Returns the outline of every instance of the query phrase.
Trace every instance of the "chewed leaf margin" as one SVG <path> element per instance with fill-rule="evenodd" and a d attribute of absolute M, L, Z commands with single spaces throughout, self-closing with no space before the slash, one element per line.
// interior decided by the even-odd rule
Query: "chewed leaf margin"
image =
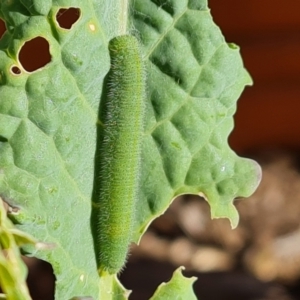
<path fill-rule="evenodd" d="M 228 217 L 233 228 L 238 225 L 238 214 L 233 203 L 235 198 L 251 196 L 260 181 L 261 170 L 257 163 L 251 160 L 238 157 L 228 146 L 228 137 L 233 128 L 233 115 L 236 109 L 236 102 L 246 85 L 252 85 L 252 80 L 243 65 L 238 46 L 231 44 L 227 44 L 220 30 L 214 23 L 206 1 L 154 1 L 146 8 L 142 0 L 135 0 L 131 16 L 132 31 L 138 34 L 147 60 L 148 96 L 147 117 L 142 157 L 142 174 L 140 192 L 140 200 L 137 204 L 139 212 L 134 240 L 138 241 L 153 219 L 162 214 L 176 197 L 183 194 L 198 194 L 205 197 L 210 205 L 212 218 Z"/>

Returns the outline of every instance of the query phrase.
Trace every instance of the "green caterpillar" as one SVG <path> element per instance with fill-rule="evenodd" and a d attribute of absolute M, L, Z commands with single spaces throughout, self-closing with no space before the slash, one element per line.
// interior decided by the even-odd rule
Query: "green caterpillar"
<path fill-rule="evenodd" d="M 124 35 L 115 38 L 110 41 L 109 46 L 111 65 L 107 80 L 107 99 L 103 108 L 102 119 L 103 124 L 102 141 L 99 151 L 100 155 L 98 202 L 98 217 L 96 230 L 98 242 L 98 271 L 100 275 L 107 274 L 117 274 L 125 263 L 128 249 L 131 239 L 135 216 L 135 205 L 139 184 L 141 143 L 144 125 L 145 89 L 145 82 L 144 65 L 138 41 L 134 36 Z"/>

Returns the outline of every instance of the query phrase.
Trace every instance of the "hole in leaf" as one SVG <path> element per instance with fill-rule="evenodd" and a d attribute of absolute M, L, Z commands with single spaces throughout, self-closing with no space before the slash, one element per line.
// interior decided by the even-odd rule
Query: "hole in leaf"
<path fill-rule="evenodd" d="M 54 300 L 54 293 L 55 277 L 53 273 L 53 269 L 51 265 L 44 261 L 34 258 L 27 257 L 23 257 L 24 260 L 27 266 L 29 271 L 27 279 L 28 288 L 29 288 L 32 299 Z"/>
<path fill-rule="evenodd" d="M 20 75 L 21 73 L 21 71 L 19 67 L 15 66 L 14 65 L 11 69 L 11 72 L 16 75 Z"/>
<path fill-rule="evenodd" d="M 6 31 L 6 27 L 5 23 L 1 18 L 0 21 L 0 40 Z"/>
<path fill-rule="evenodd" d="M 63 8 L 58 11 L 56 15 L 56 19 L 60 27 L 66 29 L 71 29 L 71 28 L 77 21 L 80 17 L 80 10 L 79 8 L 71 7 L 72 8 L 63 9 Z"/>
<path fill-rule="evenodd" d="M 43 67 L 48 63 L 51 61 L 51 56 L 49 50 L 49 44 L 47 40 L 41 37 L 37 37 L 27 42 L 26 42 L 21 49 L 19 53 L 19 60 L 25 70 L 29 72 L 32 72 L 38 69 Z"/>

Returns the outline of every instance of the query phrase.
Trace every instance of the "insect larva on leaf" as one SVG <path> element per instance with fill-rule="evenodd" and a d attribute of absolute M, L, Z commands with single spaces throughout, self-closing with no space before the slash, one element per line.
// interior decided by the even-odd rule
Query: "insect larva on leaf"
<path fill-rule="evenodd" d="M 97 219 L 96 230 L 98 247 L 98 271 L 100 275 L 118 273 L 125 263 L 128 249 L 131 240 L 135 217 L 135 204 L 139 185 L 140 169 L 140 158 L 144 119 L 145 95 L 145 78 L 143 61 L 138 41 L 134 36 L 124 35 L 112 39 L 109 44 L 109 49 L 111 61 L 111 67 L 107 79 L 107 91 L 105 104 L 103 108 L 102 119 L 103 124 L 102 141 L 99 151 L 100 156 L 98 201 L 97 206 Z"/>

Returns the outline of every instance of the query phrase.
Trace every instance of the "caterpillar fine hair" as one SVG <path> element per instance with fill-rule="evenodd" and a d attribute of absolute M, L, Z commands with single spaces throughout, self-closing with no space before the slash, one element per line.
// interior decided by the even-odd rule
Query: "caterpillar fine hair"
<path fill-rule="evenodd" d="M 115 38 L 110 41 L 109 46 L 111 65 L 107 80 L 107 100 L 104 106 L 103 121 L 103 134 L 100 149 L 99 183 L 98 216 L 96 232 L 99 245 L 98 269 L 99 275 L 119 273 L 125 263 L 129 245 L 131 240 L 135 217 L 135 205 L 139 185 L 140 169 L 140 158 L 144 121 L 145 93 L 145 78 L 143 61 L 138 41 L 134 36 L 124 35 Z"/>

